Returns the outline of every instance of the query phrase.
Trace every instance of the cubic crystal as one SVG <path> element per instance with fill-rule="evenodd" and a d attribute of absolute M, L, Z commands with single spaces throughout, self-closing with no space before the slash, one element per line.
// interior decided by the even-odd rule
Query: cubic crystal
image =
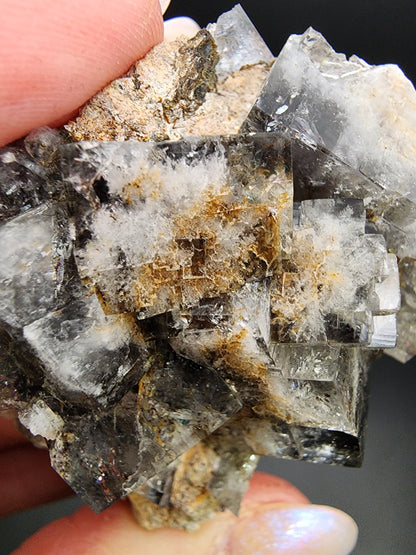
<path fill-rule="evenodd" d="M 157 46 L 124 75 L 103 89 L 61 131 L 42 128 L 0 151 L 0 408 L 18 419 L 34 442 L 49 448 L 52 466 L 93 510 L 99 511 L 129 494 L 137 520 L 148 528 L 172 525 L 189 529 L 227 507 L 236 513 L 260 454 L 356 467 L 361 463 L 368 367 L 384 348 L 404 362 L 416 353 L 415 186 L 416 92 L 395 66 L 371 67 L 359 58 L 336 54 L 321 35 L 312 29 L 290 38 L 276 61 L 239 5 L 193 37 Z"/>

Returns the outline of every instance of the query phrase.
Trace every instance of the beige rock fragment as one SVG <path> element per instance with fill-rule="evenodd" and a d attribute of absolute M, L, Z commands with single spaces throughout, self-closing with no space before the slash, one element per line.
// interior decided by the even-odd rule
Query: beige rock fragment
<path fill-rule="evenodd" d="M 121 141 L 130 140 L 147 141 L 176 140 L 188 135 L 236 134 L 260 92 L 268 73 L 269 67 L 263 63 L 245 67 L 217 83 L 215 68 L 218 58 L 215 44 L 209 32 L 202 30 L 189 40 L 183 38 L 156 46 L 145 58 L 136 62 L 126 75 L 112 82 L 88 102 L 74 121 L 68 123 L 65 127 L 74 141 Z"/>

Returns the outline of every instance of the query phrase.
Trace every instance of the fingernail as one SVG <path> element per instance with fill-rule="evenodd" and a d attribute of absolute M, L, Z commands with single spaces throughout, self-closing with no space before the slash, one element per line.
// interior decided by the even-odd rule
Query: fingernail
<path fill-rule="evenodd" d="M 228 554 L 233 555 L 281 555 L 285 554 L 296 555 L 346 555 L 352 552 L 357 540 L 358 532 L 357 525 L 349 515 L 337 509 L 329 507 L 316 505 L 296 505 L 280 503 L 262 507 L 238 520 L 232 529 L 228 545 Z"/>
<path fill-rule="evenodd" d="M 170 42 L 181 36 L 192 37 L 200 30 L 200 26 L 192 19 L 188 17 L 175 17 L 177 18 L 172 18 L 164 22 L 164 42 Z"/>
<path fill-rule="evenodd" d="M 171 0 L 159 0 L 160 5 L 161 9 L 162 15 L 166 12 L 168 7 L 169 7 Z"/>

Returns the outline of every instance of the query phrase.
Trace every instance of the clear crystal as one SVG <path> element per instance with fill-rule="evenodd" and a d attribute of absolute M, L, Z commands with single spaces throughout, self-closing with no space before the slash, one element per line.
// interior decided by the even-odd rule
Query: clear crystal
<path fill-rule="evenodd" d="M 269 63 L 274 60 L 273 55 L 268 47 L 241 6 L 239 3 L 233 9 L 221 15 L 216 23 L 207 25 L 207 30 L 212 34 L 220 56 L 216 69 L 217 74 L 220 79 L 239 70 L 243 66 L 255 64 L 261 61 Z"/>
<path fill-rule="evenodd" d="M 335 53 L 320 33 L 311 28 L 302 35 L 291 35 L 272 67 L 267 82 L 242 128 L 246 131 L 280 131 L 288 133 L 292 140 L 295 200 L 331 197 L 361 198 L 364 202 L 368 218 L 378 231 L 384 234 L 388 248 L 402 259 L 414 258 L 416 254 L 414 238 L 416 234 L 416 194 L 414 184 L 416 161 L 414 154 L 416 142 L 416 93 L 412 84 L 396 65 L 371 66 L 356 56 L 347 59 L 344 54 Z M 397 349 L 388 352 L 403 361 L 415 355 L 416 338 L 412 324 L 416 317 L 415 298 L 409 303 L 404 303 L 397 335 Z M 375 322 L 378 338 L 372 346 L 395 345 L 394 319 L 386 317 Z M 397 294 L 386 291 L 391 307 L 398 307 Z"/>
<path fill-rule="evenodd" d="M 136 518 L 147 528 L 173 526 L 191 529 L 224 507 L 236 512 L 260 454 L 356 467 L 361 463 L 368 367 L 384 347 L 404 362 L 416 353 L 415 191 L 414 186 L 415 90 L 394 66 L 371 67 L 359 58 L 336 54 L 320 34 L 310 28 L 303 36 L 291 36 L 272 68 L 270 52 L 239 5 L 194 37 L 160 45 L 88 102 L 76 119 L 57 132 L 44 127 L 0 151 L 0 408 L 15 413 L 36 445 L 49 447 L 52 466 L 95 512 L 130 494 Z"/>

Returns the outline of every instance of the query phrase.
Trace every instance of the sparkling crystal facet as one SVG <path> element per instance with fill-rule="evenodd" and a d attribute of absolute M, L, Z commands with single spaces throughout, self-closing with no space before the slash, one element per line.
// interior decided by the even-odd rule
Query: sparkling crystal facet
<path fill-rule="evenodd" d="M 356 467 L 361 463 L 368 366 L 384 348 L 404 362 L 416 353 L 415 177 L 416 93 L 396 66 L 370 66 L 360 59 L 337 54 L 314 29 L 290 38 L 273 65 L 273 56 L 239 5 L 194 37 L 160 45 L 88 102 L 76 118 L 59 131 L 42 128 L 0 151 L 0 408 L 17 417 L 35 444 L 49 447 L 52 466 L 95 512 L 129 494 L 136 517 L 145 527 L 176 526 L 190 529 L 224 507 L 236 512 L 260 454 Z"/>

